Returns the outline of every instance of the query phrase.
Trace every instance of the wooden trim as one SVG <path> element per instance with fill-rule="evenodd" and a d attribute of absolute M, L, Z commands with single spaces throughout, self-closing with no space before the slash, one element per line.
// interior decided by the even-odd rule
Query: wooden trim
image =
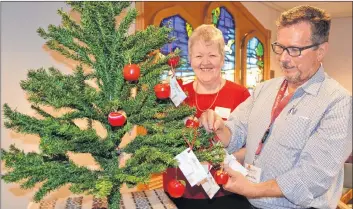
<path fill-rule="evenodd" d="M 267 30 L 267 35 L 265 39 L 265 42 L 267 47 L 265 49 L 264 60 L 266 60 L 265 65 L 264 80 L 272 79 L 271 78 L 270 74 L 271 68 L 270 69 L 271 53 L 271 31 L 269 30 Z"/>
<path fill-rule="evenodd" d="M 140 31 L 144 29 L 145 24 L 145 20 L 144 13 L 145 12 L 144 7 L 144 2 L 135 2 L 135 7 L 138 11 L 139 14 L 137 18 L 136 17 L 135 29 L 136 31 Z"/>
<path fill-rule="evenodd" d="M 179 15 L 187 22 L 191 25 L 193 29 L 197 27 L 198 25 L 197 21 L 185 10 L 180 6 L 172 6 L 174 7 L 169 7 L 164 9 L 157 12 L 153 19 L 153 23 L 155 26 L 159 26 L 161 22 L 164 18 L 176 15 Z"/>
<path fill-rule="evenodd" d="M 346 191 L 345 195 L 344 193 L 340 199 L 340 201 L 341 201 L 346 204 L 353 198 L 353 194 L 352 189 L 349 189 L 347 193 Z"/>
<path fill-rule="evenodd" d="M 235 58 L 236 62 L 235 67 L 235 74 L 234 72 L 235 77 L 234 81 L 238 84 L 241 84 L 242 73 L 241 72 L 241 64 L 242 54 L 240 53 L 241 51 L 241 42 L 240 31 L 239 27 L 236 27 L 236 34 L 240 34 L 235 38 L 236 47 L 235 48 L 236 52 L 236 56 Z"/>
<path fill-rule="evenodd" d="M 241 38 L 240 42 L 240 46 L 239 46 L 241 50 L 240 49 L 239 53 L 241 57 L 240 68 L 239 70 L 240 74 L 239 80 L 241 85 L 246 86 L 246 71 L 247 67 L 246 63 L 247 55 L 247 44 L 250 39 L 249 37 L 252 37 L 252 33 L 253 33 L 256 31 L 253 29 L 244 34 Z"/>
<path fill-rule="evenodd" d="M 268 31 L 253 15 L 253 14 L 249 12 L 245 6 L 239 2 L 232 2 L 234 6 L 238 8 L 239 11 L 238 12 L 242 13 L 242 15 L 246 17 L 262 34 L 266 36 L 268 34 L 267 30 Z"/>
<path fill-rule="evenodd" d="M 231 2 L 211 2 L 207 7 L 204 22 L 207 23 L 211 24 L 211 14 L 213 9 L 219 7 L 226 7 L 226 8 L 232 15 L 235 22 L 236 22 L 236 15 L 234 15 L 238 12 L 234 7 Z"/>
<path fill-rule="evenodd" d="M 247 71 L 246 73 L 247 65 L 246 61 L 247 57 L 247 45 L 250 39 L 254 38 L 255 37 L 263 44 L 264 50 L 264 64 L 263 75 L 263 79 L 266 80 L 270 79 L 270 43 L 269 45 L 270 39 L 265 36 L 264 36 L 256 30 L 255 30 L 245 38 L 244 43 L 245 44 L 243 50 L 245 50 L 241 52 L 243 56 L 242 60 L 244 63 L 244 65 L 242 65 L 241 74 L 243 75 L 241 80 L 242 84 L 242 85 L 246 86 L 246 81 Z"/>

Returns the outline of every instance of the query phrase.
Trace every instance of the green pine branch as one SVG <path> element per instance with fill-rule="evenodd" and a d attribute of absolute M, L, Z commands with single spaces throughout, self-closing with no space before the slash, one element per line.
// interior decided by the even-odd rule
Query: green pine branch
<path fill-rule="evenodd" d="M 196 109 L 183 104 L 176 108 L 170 100 L 157 100 L 153 87 L 159 83 L 161 74 L 171 69 L 166 62 L 173 55 L 161 56 L 156 53 L 164 44 L 170 43 L 176 39 L 168 37 L 172 29 L 164 27 L 149 26 L 144 30 L 129 35 L 129 29 L 138 15 L 137 9 L 129 8 L 131 2 L 103 2 L 77 1 L 68 3 L 73 10 L 80 13 L 80 21 L 76 22 L 64 10 L 57 10 L 63 21 L 61 26 L 48 25 L 48 29 L 38 28 L 37 33 L 43 38 L 50 49 L 58 51 L 67 58 L 77 61 L 81 64 L 70 74 L 64 74 L 55 68 L 28 70 L 27 79 L 20 83 L 21 87 L 27 94 L 32 108 L 42 117 L 40 119 L 26 115 L 10 108 L 8 104 L 4 104 L 3 110 L 6 128 L 25 134 L 34 134 L 40 137 L 40 153 L 25 153 L 12 146 L 8 151 L 2 150 L 1 158 L 10 171 L 1 177 L 7 182 L 21 182 L 21 188 L 32 188 L 39 183 L 43 184 L 33 197 L 37 202 L 50 192 L 69 183 L 71 192 L 90 194 L 99 197 L 107 197 L 110 209 L 120 208 L 120 188 L 123 183 L 132 186 L 141 183 L 147 183 L 151 174 L 161 172 L 170 167 L 176 167 L 177 163 L 174 157 L 186 149 L 190 143 L 193 150 L 200 161 L 208 161 L 214 164 L 220 163 L 224 157 L 224 150 L 221 144 L 210 145 L 211 134 L 202 129 L 194 129 L 186 128 L 183 122 L 185 118 L 194 114 Z M 89 153 L 100 167 L 97 171 L 77 165 L 69 159 L 68 152 L 79 153 Z M 147 135 L 139 135 L 123 149 L 117 150 L 123 136 L 132 129 L 134 125 L 143 126 L 147 131 Z M 138 64 L 142 72 L 137 82 L 124 81 L 123 69 L 128 63 Z M 110 112 L 123 110 L 128 118 L 123 127 L 112 127 L 107 120 Z M 50 106 L 57 110 L 71 107 L 71 111 L 55 116 L 46 111 L 42 106 Z M 119 158 L 122 152 L 132 153 L 132 157 L 126 163 L 125 167 L 119 169 Z M 98 122 L 107 130 L 107 137 L 101 138 L 93 127 L 94 122 Z M 75 119 L 83 119 L 88 125 L 84 128 L 76 126 Z M 92 88 L 86 81 L 94 81 L 100 89 Z M 131 93 L 132 88 L 137 88 L 137 95 L 132 98 Z M 94 72 L 86 73 L 82 70 L 84 65 Z M 116 17 L 120 15 L 124 18 L 117 24 Z M 178 49 L 174 55 L 180 54 Z"/>
<path fill-rule="evenodd" d="M 9 152 L 2 149 L 1 154 L 6 167 L 11 169 L 1 177 L 6 182 L 18 182 L 22 180 L 26 180 L 21 185 L 22 188 L 33 188 L 37 183 L 44 182 L 43 186 L 35 193 L 34 200 L 38 201 L 51 191 L 57 189 L 61 186 L 71 182 L 83 184 L 90 184 L 89 182 L 96 181 L 96 174 L 86 168 L 77 166 L 63 157 L 62 157 L 60 161 L 57 160 L 53 161 L 49 159 L 44 155 L 31 152 L 26 154 L 13 146 L 11 146 Z"/>

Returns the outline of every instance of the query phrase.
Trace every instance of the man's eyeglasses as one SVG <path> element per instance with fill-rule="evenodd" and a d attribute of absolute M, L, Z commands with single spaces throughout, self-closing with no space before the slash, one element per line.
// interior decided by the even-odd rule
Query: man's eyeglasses
<path fill-rule="evenodd" d="M 273 52 L 276 54 L 280 55 L 286 50 L 289 55 L 293 57 L 297 57 L 300 56 L 302 51 L 310 48 L 315 47 L 321 44 L 322 43 L 313 44 L 308 46 L 302 47 L 285 47 L 276 42 L 275 42 L 271 44 Z"/>

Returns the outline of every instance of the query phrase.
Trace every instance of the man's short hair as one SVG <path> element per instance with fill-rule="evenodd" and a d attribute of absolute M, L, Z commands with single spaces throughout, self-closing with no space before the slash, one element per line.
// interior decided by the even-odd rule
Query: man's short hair
<path fill-rule="evenodd" d="M 277 27 L 280 28 L 287 27 L 298 23 L 305 22 L 309 23 L 311 26 L 311 39 L 313 44 L 328 42 L 331 22 L 331 16 L 325 11 L 316 7 L 306 5 L 302 5 L 293 8 L 289 10 L 282 13 L 276 23 Z"/>

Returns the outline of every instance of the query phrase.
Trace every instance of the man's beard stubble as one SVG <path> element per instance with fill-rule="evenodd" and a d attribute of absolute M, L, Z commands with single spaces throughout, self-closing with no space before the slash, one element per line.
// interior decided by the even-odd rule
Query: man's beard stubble
<path fill-rule="evenodd" d="M 300 82 L 301 81 L 300 77 L 301 75 L 300 71 L 298 71 L 294 74 L 296 75 L 291 76 L 285 75 L 286 80 L 288 80 L 288 82 L 295 84 Z M 290 71 L 294 69 L 294 67 L 293 66 L 289 66 L 289 63 L 287 62 L 281 62 L 280 65 L 282 72 L 286 71 Z"/>

